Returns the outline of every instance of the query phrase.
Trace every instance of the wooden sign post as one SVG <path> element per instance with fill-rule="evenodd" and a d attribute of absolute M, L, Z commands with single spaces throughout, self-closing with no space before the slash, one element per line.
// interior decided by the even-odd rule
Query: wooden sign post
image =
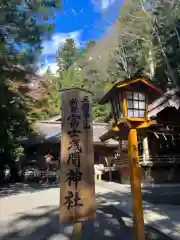
<path fill-rule="evenodd" d="M 61 91 L 62 115 L 61 140 L 61 152 L 60 175 L 60 223 L 71 222 L 75 223 L 74 228 L 74 234 L 76 235 L 76 239 L 79 239 L 79 235 L 81 230 L 81 222 L 87 220 L 94 219 L 96 215 L 95 195 L 94 174 L 94 162 L 93 139 L 92 112 L 92 95 L 90 92 L 77 88 L 74 88 Z"/>

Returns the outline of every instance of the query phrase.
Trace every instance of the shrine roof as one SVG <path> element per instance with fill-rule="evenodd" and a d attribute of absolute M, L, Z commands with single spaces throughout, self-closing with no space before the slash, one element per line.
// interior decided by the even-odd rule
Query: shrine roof
<path fill-rule="evenodd" d="M 44 142 L 44 141 L 57 143 L 60 142 L 61 134 L 61 121 L 54 121 L 50 120 L 49 122 L 47 121 L 40 121 L 35 123 L 34 128 L 37 134 L 34 139 L 33 142 L 33 143 Z M 117 146 L 119 142 L 112 139 L 111 139 L 103 143 L 101 142 L 99 137 L 104 134 L 107 130 L 108 128 L 108 124 L 104 123 L 93 123 L 93 141 L 95 145 L 99 145 L 101 144 L 109 146 Z M 29 145 L 30 142 L 30 138 L 26 139 L 26 140 Z"/>

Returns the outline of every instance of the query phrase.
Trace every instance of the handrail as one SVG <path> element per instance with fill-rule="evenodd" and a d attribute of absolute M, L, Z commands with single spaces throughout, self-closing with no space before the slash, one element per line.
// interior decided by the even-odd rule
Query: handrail
<path fill-rule="evenodd" d="M 139 163 L 142 165 L 157 163 L 180 163 L 180 156 L 179 154 L 175 154 L 173 155 L 163 155 L 149 156 L 149 158 L 144 160 L 142 155 L 139 156 Z M 123 156 L 121 160 L 121 158 L 117 160 L 116 161 L 116 165 L 120 164 L 124 164 L 129 162 L 129 158 L 128 154 L 124 156 Z"/>

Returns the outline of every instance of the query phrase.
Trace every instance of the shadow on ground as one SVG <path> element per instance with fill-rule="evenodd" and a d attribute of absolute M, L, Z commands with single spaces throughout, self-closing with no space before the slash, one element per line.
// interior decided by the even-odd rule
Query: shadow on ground
<path fill-rule="evenodd" d="M 57 206 L 56 208 L 49 206 L 43 206 L 32 210 L 29 214 L 19 213 L 12 222 L 2 222 L 1 226 L 0 239 L 3 240 L 15 240 L 19 239 L 30 240 L 59 240 L 72 239 L 72 226 L 59 224 L 59 211 Z M 132 226 L 132 222 L 131 217 L 113 206 L 112 202 L 117 201 L 118 204 L 122 206 L 121 210 L 126 209 L 129 204 L 129 193 L 125 191 L 118 191 L 115 188 L 114 191 L 96 195 L 98 205 L 96 221 L 90 221 L 83 224 L 82 240 L 97 239 L 123 239 L 129 240 L 133 239 Z M 6 196 L 23 192 L 34 192 L 51 188 L 59 188 L 58 184 L 53 185 L 39 184 L 30 184 L 26 185 L 16 184 L 18 185 L 13 184 L 13 187 L 11 186 L 1 189 L 1 196 Z M 163 214 L 156 204 L 152 210 L 152 205 L 146 205 L 146 211 L 152 211 L 161 212 L 162 218 L 155 222 L 157 224 L 161 224 L 163 228 L 168 226 L 171 233 L 176 229 L 177 222 L 172 223 L 172 227 L 166 224 L 167 218 L 163 218 Z M 146 230 L 149 234 L 149 240 L 172 240 L 168 237 L 147 225 Z M 106 205 L 109 201 L 110 205 Z"/>
<path fill-rule="evenodd" d="M 169 227 L 169 216 L 167 219 L 167 215 L 161 210 L 159 208 L 157 205 L 154 205 L 154 208 L 152 208 L 152 205 L 147 204 L 144 208 L 145 211 L 152 212 L 156 212 L 161 214 L 161 218 L 155 221 L 152 221 L 152 227 L 148 225 L 145 226 L 145 230 L 148 235 L 148 240 L 171 240 L 173 239 L 169 237 L 163 233 L 155 229 L 154 226 L 158 224 L 161 225 L 162 229 L 164 228 L 164 229 L 168 230 L 169 235 L 170 234 L 178 230 L 176 228 L 178 221 L 173 223 Z M 101 206 L 102 205 L 111 204 L 111 211 L 113 211 L 113 215 L 118 217 L 121 212 L 121 209 L 125 211 L 127 210 L 131 213 L 132 212 L 131 207 L 131 201 L 129 198 L 129 194 L 125 193 L 111 192 L 107 192 L 109 193 L 97 194 L 96 196 L 98 201 L 99 198 Z M 124 219 L 126 219 L 129 223 L 129 219 L 132 223 L 131 217 L 127 214 L 123 212 Z M 115 202 L 116 207 L 112 207 Z"/>
<path fill-rule="evenodd" d="M 11 183 L 13 184 L 0 185 L 0 198 L 18 194 L 23 193 L 28 193 L 28 192 L 32 193 L 38 191 L 44 190 L 52 188 L 59 188 L 59 184 L 55 184 L 39 183 Z"/>
<path fill-rule="evenodd" d="M 12 220 L 7 226 L 5 223 L 0 234 L 0 240 L 13 240 L 17 239 L 32 240 L 59 240 L 72 239 L 72 225 L 65 225 L 59 224 L 58 213 L 58 208 L 53 208 L 49 206 L 44 206 L 32 210 L 33 214 L 17 215 L 16 219 Z M 90 221 L 83 223 L 82 238 L 80 239 L 84 240 L 97 239 L 97 240 L 104 239 L 125 239 L 129 240 L 133 239 L 132 236 L 132 226 L 127 226 L 123 220 L 123 217 L 125 217 L 124 212 L 118 211 L 113 207 L 109 206 L 102 207 L 97 208 L 97 215 L 95 221 Z"/>
<path fill-rule="evenodd" d="M 146 201 L 150 202 L 154 204 L 160 204 L 164 205 L 168 204 L 173 205 L 180 205 L 180 188 L 178 187 L 174 187 L 173 185 L 170 187 L 154 187 L 156 188 L 150 187 L 143 187 L 143 200 Z"/>
<path fill-rule="evenodd" d="M 73 229 L 72 225 L 66 224 L 67 225 L 59 224 L 59 209 L 56 207 L 46 206 L 42 206 L 32 210 L 31 214 L 17 214 L 16 218 L 14 219 L 6 225 L 6 223 L 1 227 L 0 240 L 13 240 L 17 239 L 21 240 L 63 240 L 72 239 L 72 233 Z M 97 210 L 97 215 L 95 221 L 90 221 L 83 223 L 82 237 L 81 240 L 90 240 L 113 239 L 132 240 L 133 238 L 132 221 L 130 216 L 118 209 L 113 206 L 103 206 L 99 201 L 99 206 Z M 148 232 L 149 236 L 148 240 L 172 240 L 172 239 L 159 232 L 151 227 L 147 226 L 146 231 Z"/>
<path fill-rule="evenodd" d="M 172 184 L 168 187 L 163 186 L 163 184 L 159 186 L 161 187 L 145 186 L 143 186 L 142 189 L 142 194 L 143 200 L 149 202 L 153 204 L 157 204 L 166 205 L 168 204 L 173 205 L 180 205 L 180 187 L 176 186 Z M 127 194 L 131 195 L 130 185 L 123 185 L 118 183 L 112 182 L 110 184 L 107 182 L 103 182 L 102 180 L 102 183 L 98 183 L 98 185 L 106 188 L 109 187 L 109 189 L 120 192 L 122 195 L 124 189 L 128 189 L 129 194 L 128 192 Z M 125 186 L 125 188 L 122 187 Z"/>

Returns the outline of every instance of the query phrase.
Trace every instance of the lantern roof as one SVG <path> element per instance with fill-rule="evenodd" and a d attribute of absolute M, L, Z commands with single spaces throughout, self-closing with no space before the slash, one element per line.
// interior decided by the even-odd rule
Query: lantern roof
<path fill-rule="evenodd" d="M 163 90 L 158 86 L 150 81 L 150 79 L 144 76 L 139 75 L 138 77 L 137 75 L 123 81 L 117 82 L 102 98 L 99 102 L 100 104 L 104 104 L 112 100 L 116 94 L 123 91 L 127 91 L 142 92 L 146 93 L 148 95 L 148 99 L 149 103 L 153 102 L 155 100 L 161 95 L 163 94 Z"/>

